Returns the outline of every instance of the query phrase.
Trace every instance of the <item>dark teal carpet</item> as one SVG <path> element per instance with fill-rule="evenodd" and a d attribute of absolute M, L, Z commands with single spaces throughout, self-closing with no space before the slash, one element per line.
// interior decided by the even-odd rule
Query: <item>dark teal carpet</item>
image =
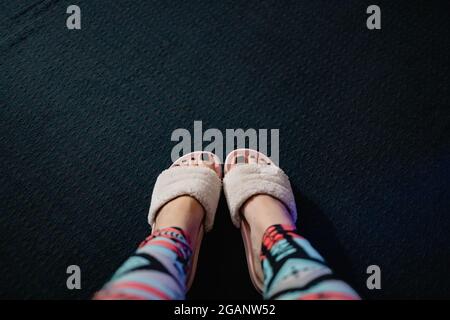
<path fill-rule="evenodd" d="M 449 298 L 450 189 L 449 8 L 444 1 L 377 1 L 382 10 L 382 31 L 369 31 L 366 27 L 366 9 L 373 1 L 273 1 L 86 1 L 29 0 L 0 2 L 0 298 L 89 298 L 150 231 L 145 221 L 152 187 L 158 173 L 170 164 L 171 132 L 178 127 L 192 130 L 194 120 L 202 120 L 205 128 L 280 128 L 280 164 L 291 177 L 299 207 L 299 227 L 342 277 L 351 282 L 365 298 Z M 214 231 L 204 241 L 198 273 L 189 298 L 257 298 L 249 280 L 239 231 L 233 228 L 222 198 Z M 66 30 L 66 7 L 75 2 L 82 9 L 82 31 Z M 72 263 L 82 267 L 82 290 L 66 290 L 66 267 Z M 382 269 L 382 290 L 366 290 L 367 266 L 377 264 Z"/>

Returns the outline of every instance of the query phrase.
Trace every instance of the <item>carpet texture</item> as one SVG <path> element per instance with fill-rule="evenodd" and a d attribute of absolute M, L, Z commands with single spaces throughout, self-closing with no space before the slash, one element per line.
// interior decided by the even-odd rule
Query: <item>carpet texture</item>
<path fill-rule="evenodd" d="M 376 1 L 382 11 L 382 30 L 371 31 L 366 28 L 366 8 L 373 3 L 365 0 L 317 1 L 110 1 L 0 0 L 0 298 L 88 299 L 112 274 L 150 231 L 146 221 L 152 187 L 159 172 L 170 165 L 171 135 L 176 128 L 192 129 L 194 120 L 202 120 L 204 128 L 280 128 L 280 165 L 291 178 L 298 205 L 300 231 L 311 240 L 333 267 L 367 299 L 450 297 L 450 278 L 447 274 L 450 263 L 450 196 L 449 5 L 444 1 Z M 248 276 L 242 241 L 232 224 L 222 195 L 214 230 L 204 240 L 196 278 L 189 299 L 258 298 Z M 82 30 L 70 31 L 66 29 L 66 9 L 71 3 L 81 6 Z M 382 270 L 382 290 L 366 289 L 367 266 L 377 264 Z M 72 264 L 80 265 L 82 290 L 66 289 L 66 267 Z"/>

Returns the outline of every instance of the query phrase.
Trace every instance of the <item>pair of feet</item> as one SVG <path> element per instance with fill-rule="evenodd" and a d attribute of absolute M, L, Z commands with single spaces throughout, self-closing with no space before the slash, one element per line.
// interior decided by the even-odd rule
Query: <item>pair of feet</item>
<path fill-rule="evenodd" d="M 263 236 L 268 227 L 276 224 L 293 225 L 292 219 L 286 207 L 278 200 L 268 195 L 259 194 L 248 199 L 241 208 L 240 212 L 250 226 L 253 257 L 256 270 L 255 270 L 259 277 L 263 280 L 263 273 L 259 259 L 262 243 Z M 165 204 L 160 210 L 155 220 L 155 229 L 157 230 L 169 227 L 179 227 L 187 233 L 190 239 L 196 239 L 205 216 L 205 212 L 202 206 L 195 198 L 188 196 L 181 196 Z M 220 166 L 209 160 L 202 160 L 195 159 L 180 164 L 180 166 L 201 166 L 209 168 L 215 171 L 220 178 L 221 172 Z M 266 161 L 250 156 L 245 156 L 239 164 L 233 164 L 227 169 L 230 171 L 237 165 L 248 163 L 249 164 L 267 165 Z M 201 244 L 191 240 L 192 250 L 196 250 L 195 246 Z"/>

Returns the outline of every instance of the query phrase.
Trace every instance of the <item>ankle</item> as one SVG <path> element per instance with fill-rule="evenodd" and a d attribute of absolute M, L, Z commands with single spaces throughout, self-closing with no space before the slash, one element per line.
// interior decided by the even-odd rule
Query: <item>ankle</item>
<path fill-rule="evenodd" d="M 288 210 L 279 200 L 267 195 L 256 195 L 249 199 L 242 207 L 241 211 L 251 230 L 252 244 L 255 259 L 259 260 L 259 258 L 261 251 L 264 235 L 271 226 L 278 225 L 295 228 L 295 224 L 293 222 Z"/>
<path fill-rule="evenodd" d="M 253 231 L 256 231 L 262 235 L 270 226 L 278 224 L 295 226 L 287 208 L 278 200 L 268 195 L 256 195 L 249 199 L 242 207 L 242 212 L 245 218 L 251 227 Z"/>
<path fill-rule="evenodd" d="M 198 231 L 203 221 L 205 213 L 203 208 L 197 200 L 189 196 L 181 196 L 169 202 L 162 208 L 160 210 L 155 221 L 155 229 L 157 230 L 169 227 L 176 227 L 182 229 L 191 239 Z"/>

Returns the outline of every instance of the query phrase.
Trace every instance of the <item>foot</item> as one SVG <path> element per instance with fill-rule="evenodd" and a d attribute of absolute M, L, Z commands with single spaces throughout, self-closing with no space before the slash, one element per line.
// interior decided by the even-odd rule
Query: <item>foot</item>
<path fill-rule="evenodd" d="M 255 271 L 260 279 L 264 279 L 263 273 L 260 260 L 260 256 L 263 236 L 266 230 L 271 226 L 277 224 L 290 225 L 294 225 L 290 213 L 282 202 L 268 195 L 259 194 L 248 199 L 241 208 L 241 213 L 250 227 L 250 230 Z M 259 159 L 256 154 L 250 154 L 242 157 L 238 164 L 232 164 L 229 170 L 231 170 L 235 166 L 243 163 L 263 165 L 269 165 L 265 159 Z"/>
<path fill-rule="evenodd" d="M 160 210 L 155 220 L 155 230 L 157 230 L 169 227 L 179 227 L 187 234 L 191 246 L 196 246 L 195 240 L 202 224 L 205 214 L 204 208 L 202 206 L 196 199 L 190 196 L 180 196 L 165 204 Z M 177 166 L 195 166 L 206 167 L 212 169 L 220 176 L 220 165 L 215 163 L 211 158 L 207 157 L 207 159 L 200 159 L 197 157 L 185 161 L 181 161 Z M 191 248 L 195 251 L 195 247 Z"/>

